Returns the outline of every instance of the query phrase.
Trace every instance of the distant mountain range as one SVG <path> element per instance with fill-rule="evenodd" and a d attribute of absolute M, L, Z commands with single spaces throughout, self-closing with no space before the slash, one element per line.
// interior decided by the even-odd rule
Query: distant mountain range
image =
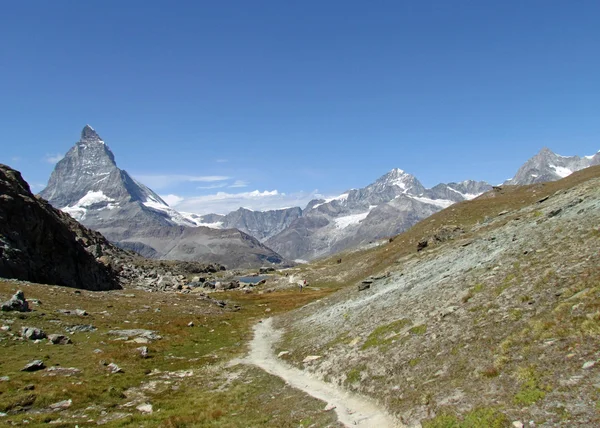
<path fill-rule="evenodd" d="M 600 151 L 594 155 L 581 157 L 577 156 L 563 156 L 553 153 L 549 148 L 543 148 L 540 152 L 530 159 L 523 165 L 519 169 L 513 178 L 506 181 L 504 184 L 511 185 L 521 185 L 558 180 L 567 176 L 576 171 L 592 166 L 600 164 Z"/>
<path fill-rule="evenodd" d="M 232 267 L 276 263 L 285 263 L 285 259 L 301 261 L 328 255 L 353 247 L 398 234 L 426 217 L 455 203 L 475 198 L 493 187 L 488 183 L 470 180 L 457 183 L 441 183 L 428 190 L 412 175 L 400 169 L 394 169 L 364 188 L 349 190 L 334 198 L 313 200 L 303 209 L 298 207 L 266 211 L 254 211 L 242 208 L 225 215 L 216 214 L 200 215 L 180 212 L 170 207 L 153 191 L 116 166 L 113 153 L 90 126 L 85 126 L 79 141 L 56 166 L 46 188 L 39 194 L 54 206 L 70 214 L 85 225 L 101 232 L 110 240 L 149 257 L 218 262 Z M 577 170 L 600 163 L 600 153 L 582 158 L 560 156 L 544 148 L 520 168 L 515 176 L 504 183 L 518 185 L 559 179 Z"/>
<path fill-rule="evenodd" d="M 229 267 L 246 267 L 286 263 L 282 257 L 262 244 L 254 237 L 235 229 L 222 230 L 198 226 L 194 220 L 169 207 L 156 193 L 117 167 L 113 153 L 95 131 L 88 125 L 83 128 L 80 139 L 57 164 L 50 177 L 48 185 L 39 195 L 55 207 L 69 214 L 86 226 L 98 231 L 121 247 L 134 250 L 147 257 L 181 260 L 189 260 L 221 263 Z"/>

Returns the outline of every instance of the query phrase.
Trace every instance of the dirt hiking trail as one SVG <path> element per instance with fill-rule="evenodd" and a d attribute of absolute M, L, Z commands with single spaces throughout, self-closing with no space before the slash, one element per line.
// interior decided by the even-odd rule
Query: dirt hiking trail
<path fill-rule="evenodd" d="M 291 386 L 328 403 L 329 408 L 334 408 L 340 422 L 349 427 L 382 428 L 399 428 L 404 426 L 394 420 L 385 410 L 366 398 L 347 392 L 333 385 L 314 378 L 310 374 L 286 364 L 275 357 L 272 350 L 273 346 L 279 339 L 281 332 L 274 329 L 270 318 L 254 325 L 254 337 L 250 344 L 250 351 L 247 357 L 239 362 L 255 365 L 268 373 L 279 377 L 287 382 Z"/>

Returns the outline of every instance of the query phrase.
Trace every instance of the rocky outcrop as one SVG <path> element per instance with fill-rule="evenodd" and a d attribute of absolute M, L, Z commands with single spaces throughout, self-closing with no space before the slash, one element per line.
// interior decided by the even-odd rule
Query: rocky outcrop
<path fill-rule="evenodd" d="M 102 236 L 81 226 L 69 216 L 54 208 L 44 200 L 33 195 L 20 173 L 4 165 L 0 165 L 0 276 L 41 283 L 61 285 L 92 290 L 106 290 L 120 288 L 116 274 L 111 267 L 99 262 L 94 255 L 86 250 L 86 245 L 101 253 L 102 247 L 110 245 Z"/>

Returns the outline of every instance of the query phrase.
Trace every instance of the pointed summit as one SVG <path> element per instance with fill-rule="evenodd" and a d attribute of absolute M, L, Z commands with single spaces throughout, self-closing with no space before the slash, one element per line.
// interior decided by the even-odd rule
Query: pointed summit
<path fill-rule="evenodd" d="M 102 141 L 101 139 L 95 130 L 88 124 L 86 124 L 81 133 L 81 141 Z"/>

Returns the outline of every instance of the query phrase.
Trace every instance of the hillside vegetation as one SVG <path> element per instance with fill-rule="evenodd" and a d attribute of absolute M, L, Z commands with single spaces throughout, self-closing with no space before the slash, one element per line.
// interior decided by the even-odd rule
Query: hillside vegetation
<path fill-rule="evenodd" d="M 31 312 L 0 312 L 0 423 L 35 426 L 82 426 L 249 427 L 341 427 L 333 410 L 324 404 L 254 366 L 238 363 L 247 353 L 253 325 L 270 316 L 283 335 L 273 352 L 281 359 L 341 388 L 374 398 L 405 425 L 432 427 L 479 427 L 509 426 L 516 420 L 530 426 L 598 426 L 599 386 L 600 284 L 599 252 L 600 246 L 600 167 L 592 167 L 557 182 L 520 187 L 504 186 L 471 201 L 459 203 L 424 220 L 405 233 L 387 240 L 271 275 L 264 286 L 207 295 L 208 290 L 153 292 L 135 288 L 135 281 L 126 290 L 94 292 L 14 281 L 0 281 L 0 300 L 5 301 L 20 288 L 30 302 Z M 69 336 L 72 344 L 52 345 L 46 340 L 27 340 L 20 333 L 24 326 Z M 47 368 L 33 372 L 21 372 L 26 363 L 40 359 Z M 309 286 L 300 291 L 296 284 L 306 278 Z M 370 288 L 357 291 L 366 279 Z M 124 332 L 141 328 L 152 333 Z"/>
<path fill-rule="evenodd" d="M 496 189 L 472 201 L 460 203 L 434 215 L 392 240 L 370 249 L 342 254 L 305 268 L 313 282 L 353 285 L 327 298 L 279 318 L 278 326 L 286 331 L 276 351 L 288 351 L 287 360 L 329 381 L 374 398 L 408 425 L 441 426 L 504 426 L 516 420 L 532 426 L 596 426 L 600 423 L 597 363 L 600 328 L 600 167 L 590 168 L 557 182 Z M 356 285 L 372 275 L 370 288 L 359 292 Z M 301 363 L 307 355 L 322 356 L 308 363 Z"/>

